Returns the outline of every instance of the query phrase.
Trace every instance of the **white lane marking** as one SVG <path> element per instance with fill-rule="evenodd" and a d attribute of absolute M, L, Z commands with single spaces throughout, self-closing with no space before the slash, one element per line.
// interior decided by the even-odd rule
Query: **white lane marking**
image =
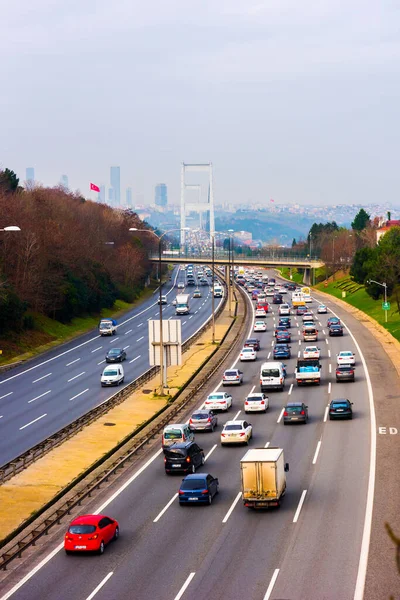
<path fill-rule="evenodd" d="M 182 324 L 182 325 L 186 324 L 187 321 L 185 320 Z"/>
<path fill-rule="evenodd" d="M 116 342 L 119 338 L 120 337 L 115 337 L 114 339 L 109 342 L 111 344 Z"/>
<path fill-rule="evenodd" d="M 250 394 L 253 393 L 254 389 L 255 389 L 256 385 L 253 385 L 253 386 L 250 391 Z"/>
<path fill-rule="evenodd" d="M 319 320 L 318 323 L 321 327 L 322 325 L 322 324 Z"/>
<path fill-rule="evenodd" d="M 136 361 L 137 360 L 142 356 L 140 355 L 139 355 L 130 361 L 129 362 L 130 364 Z"/>
<path fill-rule="evenodd" d="M 267 589 L 266 593 L 263 599 L 264 600 L 269 600 L 270 597 L 272 592 L 277 578 L 279 573 L 279 569 L 275 569 L 269 585 Z"/>
<path fill-rule="evenodd" d="M 69 366 L 81 360 L 81 358 L 78 358 L 66 364 L 66 366 Z"/>
<path fill-rule="evenodd" d="M 142 336 L 136 340 L 138 342 L 142 340 L 143 338 L 144 340 L 144 336 Z"/>
<path fill-rule="evenodd" d="M 217 444 L 215 444 L 207 454 L 205 457 L 205 461 L 207 461 L 207 460 L 212 453 L 217 447 Z"/>
<path fill-rule="evenodd" d="M 81 373 L 73 377 L 66 381 L 69 382 L 70 382 L 83 375 L 84 373 L 85 375 L 85 372 L 81 372 Z"/>
<path fill-rule="evenodd" d="M 132 332 L 132 329 L 131 329 L 127 331 L 126 330 L 125 335 L 126 335 Z"/>
<path fill-rule="evenodd" d="M 300 330 L 298 330 L 298 335 L 300 335 Z"/>
<path fill-rule="evenodd" d="M 271 354 L 271 352 L 269 352 L 267 358 L 268 360 L 270 358 Z"/>
<path fill-rule="evenodd" d="M 293 384 L 291 384 L 288 392 L 288 395 L 291 395 L 293 388 Z"/>
<path fill-rule="evenodd" d="M 283 416 L 283 414 L 285 410 L 285 408 L 282 408 L 281 412 L 277 420 L 277 423 L 281 423 L 280 422 Z"/>
<path fill-rule="evenodd" d="M 307 490 L 303 490 L 298 506 L 293 519 L 293 523 L 297 523 L 300 512 L 305 499 L 306 493 L 307 495 Z"/>
<path fill-rule="evenodd" d="M 122 348 L 125 350 L 128 349 L 130 346 L 131 345 L 128 345 Z"/>
<path fill-rule="evenodd" d="M 96 364 L 99 365 L 100 365 L 106 362 L 106 360 L 104 359 L 98 363 Z"/>
<path fill-rule="evenodd" d="M 197 314 L 198 312 L 198 310 L 196 310 L 194 314 Z"/>
<path fill-rule="evenodd" d="M 13 394 L 13 392 L 10 392 L 0 397 L 0 399 L 6 398 L 7 397 Z"/>
<path fill-rule="evenodd" d="M 264 447 L 264 448 L 268 448 L 270 444 L 270 442 L 267 442 Z"/>
<path fill-rule="evenodd" d="M 48 391 L 28 401 L 28 403 L 31 403 L 38 399 L 40 399 L 40 398 L 45 396 L 50 393 L 51 393 L 51 390 L 48 390 Z"/>
<path fill-rule="evenodd" d="M 144 324 L 143 323 L 143 322 L 139 324 L 136 326 L 139 327 Z"/>
<path fill-rule="evenodd" d="M 274 340 L 271 341 L 271 346 L 274 346 Z"/>
<path fill-rule="evenodd" d="M 155 316 L 158 316 L 159 315 L 159 311 L 158 310 L 155 314 Z"/>
<path fill-rule="evenodd" d="M 328 350 L 328 356 L 330 359 L 331 356 L 331 352 L 329 348 Z"/>
<path fill-rule="evenodd" d="M 333 372 L 332 371 L 332 366 L 330 362 L 329 367 L 329 373 Z"/>
<path fill-rule="evenodd" d="M 301 345 L 301 341 L 299 338 L 298 343 L 300 345 Z"/>
<path fill-rule="evenodd" d="M 97 593 L 105 584 L 110 578 L 113 574 L 113 572 L 109 572 L 106 576 L 98 585 L 93 591 L 87 598 L 86 600 L 92 600 Z"/>
<path fill-rule="evenodd" d="M 332 393 L 331 392 L 331 382 L 329 382 L 328 385 L 328 394 Z"/>
<path fill-rule="evenodd" d="M 314 465 L 316 464 L 320 449 L 322 443 L 321 439 L 320 442 L 319 440 L 317 446 L 312 463 Z"/>
<path fill-rule="evenodd" d="M 30 422 L 19 428 L 20 431 L 33 424 L 38 421 L 47 416 L 47 413 L 44 414 Z"/>
<path fill-rule="evenodd" d="M 226 523 L 229 518 L 235 507 L 242 495 L 242 492 L 239 492 L 235 498 L 232 504 L 222 521 L 222 523 Z"/>
<path fill-rule="evenodd" d="M 102 346 L 98 347 L 91 351 L 91 353 L 95 353 L 96 352 L 102 348 Z"/>
<path fill-rule="evenodd" d="M 189 315 L 189 320 L 192 319 L 193 315 L 191 315 L 190 317 Z"/>
<path fill-rule="evenodd" d="M 191 572 L 184 584 L 176 596 L 174 600 L 180 600 L 190 583 L 194 576 L 195 576 L 195 572 Z"/>
<path fill-rule="evenodd" d="M 325 338 L 325 341 L 328 346 L 329 342 L 328 338 Z"/>
<path fill-rule="evenodd" d="M 240 409 L 232 420 L 235 421 L 241 412 L 241 411 Z"/>
<path fill-rule="evenodd" d="M 84 390 L 68 400 L 71 401 L 72 401 L 78 397 L 82 395 L 88 391 L 89 391 L 89 388 L 88 388 Z"/>
<path fill-rule="evenodd" d="M 327 405 L 325 409 L 324 417 L 323 421 L 326 422 L 327 420 L 329 408 L 329 405 Z"/>
<path fill-rule="evenodd" d="M 171 505 L 178 497 L 179 494 L 177 493 L 176 492 L 167 504 L 160 512 L 153 521 L 153 523 L 155 523 L 159 521 L 159 520 L 162 516 L 168 509 Z"/>
<path fill-rule="evenodd" d="M 326 331 L 323 329 L 322 331 L 324 335 L 326 335 Z"/>
<path fill-rule="evenodd" d="M 44 379 L 52 375 L 52 373 L 50 373 L 37 379 L 31 382 L 34 383 L 35 383 Z"/>
<path fill-rule="evenodd" d="M 299 349 L 298 353 L 298 357 L 299 359 L 301 355 L 301 351 Z"/>

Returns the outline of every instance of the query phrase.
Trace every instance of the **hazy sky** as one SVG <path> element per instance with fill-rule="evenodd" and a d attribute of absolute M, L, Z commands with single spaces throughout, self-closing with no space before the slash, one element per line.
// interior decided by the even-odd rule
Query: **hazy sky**
<path fill-rule="evenodd" d="M 131 185 L 135 195 L 153 201 L 156 182 L 167 183 L 170 202 L 179 198 L 180 162 L 214 162 L 215 202 L 265 201 L 311 203 L 370 203 L 384 199 L 398 203 L 400 183 L 400 3 L 396 0 L 196 0 L 0 0 L 0 166 L 13 168 L 23 181 L 26 167 L 34 165 L 37 179 L 47 185 L 56 184 L 63 172 L 69 175 L 70 185 L 89 195 L 89 182 L 109 184 L 109 166 L 121 166 L 122 186 Z"/>

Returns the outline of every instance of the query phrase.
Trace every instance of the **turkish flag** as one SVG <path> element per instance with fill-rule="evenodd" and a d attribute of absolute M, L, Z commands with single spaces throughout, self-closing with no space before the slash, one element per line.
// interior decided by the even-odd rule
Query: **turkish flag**
<path fill-rule="evenodd" d="M 100 188 L 96 185 L 94 183 L 90 183 L 90 190 L 97 192 L 100 192 Z"/>

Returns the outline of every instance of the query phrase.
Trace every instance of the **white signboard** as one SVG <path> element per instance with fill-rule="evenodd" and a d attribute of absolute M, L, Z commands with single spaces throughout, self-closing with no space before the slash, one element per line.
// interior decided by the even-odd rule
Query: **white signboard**
<path fill-rule="evenodd" d="M 170 320 L 163 320 L 163 337 L 164 359 L 164 366 L 178 366 L 182 364 L 181 339 L 181 320 Z M 160 320 L 148 320 L 149 334 L 149 361 L 151 366 L 160 366 Z"/>

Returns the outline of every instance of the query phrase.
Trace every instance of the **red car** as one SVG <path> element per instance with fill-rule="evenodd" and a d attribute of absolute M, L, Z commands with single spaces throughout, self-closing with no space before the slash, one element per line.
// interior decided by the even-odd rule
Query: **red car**
<path fill-rule="evenodd" d="M 257 304 L 256 309 L 259 309 L 264 308 L 265 312 L 268 312 L 269 306 L 269 304 L 267 300 L 261 299 L 262 300 L 257 300 Z"/>
<path fill-rule="evenodd" d="M 70 524 L 64 540 L 64 548 L 67 554 L 74 552 L 88 552 L 93 551 L 99 554 L 103 554 L 106 545 L 119 537 L 119 526 L 117 521 L 105 515 L 83 515 L 73 520 Z"/>

